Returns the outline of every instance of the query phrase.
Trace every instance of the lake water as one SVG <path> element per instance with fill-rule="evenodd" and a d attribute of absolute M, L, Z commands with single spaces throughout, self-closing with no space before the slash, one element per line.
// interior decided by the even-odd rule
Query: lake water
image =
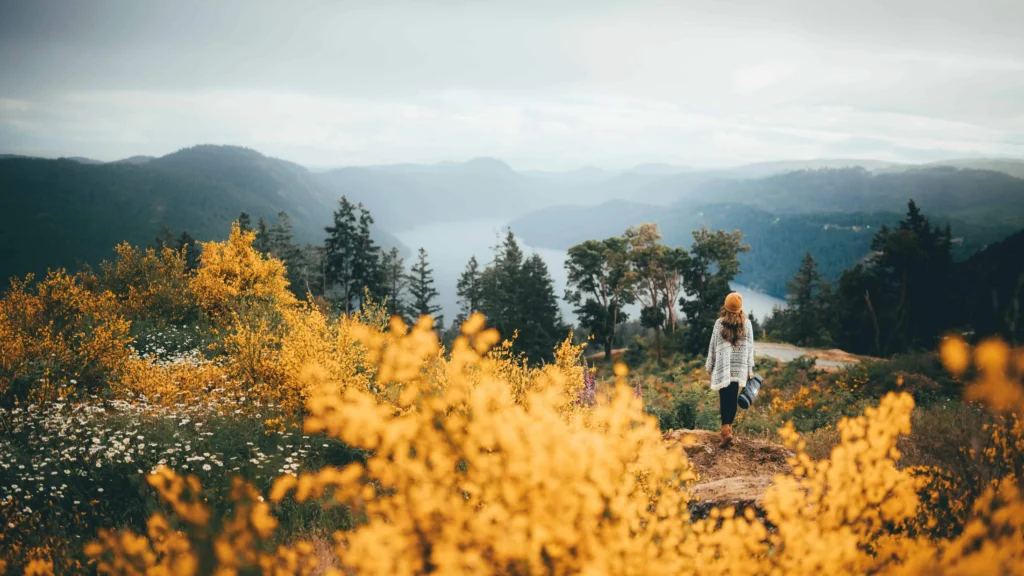
<path fill-rule="evenodd" d="M 493 259 L 494 247 L 501 243 L 507 231 L 508 221 L 503 219 L 478 219 L 473 220 L 426 225 L 395 234 L 414 254 L 405 261 L 407 269 L 415 260 L 415 253 L 421 246 L 427 251 L 429 265 L 433 268 L 436 287 L 440 294 L 439 301 L 447 325 L 458 314 L 456 287 L 459 275 L 463 272 L 470 258 L 474 255 L 482 268 Z M 532 247 L 522 237 L 516 237 L 526 256 L 537 252 L 546 263 L 555 285 L 555 289 L 563 316 L 568 321 L 575 322 L 576 318 L 570 306 L 562 298 L 565 292 L 567 274 L 564 267 L 566 251 Z M 733 288 L 743 296 L 745 309 L 760 318 L 767 316 L 774 306 L 786 307 L 785 301 L 734 283 Z M 631 311 L 631 317 L 638 317 L 639 307 Z"/>

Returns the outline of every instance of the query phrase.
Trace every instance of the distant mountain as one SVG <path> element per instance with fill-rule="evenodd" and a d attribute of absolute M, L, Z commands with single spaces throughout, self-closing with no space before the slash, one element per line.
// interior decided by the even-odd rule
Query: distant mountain
<path fill-rule="evenodd" d="M 743 273 L 737 281 L 781 298 L 785 295 L 787 281 L 795 272 L 804 253 L 809 249 L 818 261 L 825 278 L 833 279 L 868 253 L 872 236 L 881 224 L 891 225 L 901 220 L 910 197 L 937 223 L 949 223 L 959 240 L 954 249 L 960 259 L 1024 226 L 1024 181 L 1002 173 L 941 167 L 874 175 L 861 168 L 809 170 L 758 179 L 736 180 L 707 180 L 694 176 L 688 194 L 669 206 L 638 202 L 613 201 L 594 206 L 577 205 L 547 208 L 513 220 L 510 226 L 532 246 L 562 250 L 582 241 L 620 235 L 628 226 L 648 222 L 658 223 L 667 244 L 689 247 L 692 231 L 701 227 L 742 231 L 753 250 L 741 257 Z"/>
<path fill-rule="evenodd" d="M 565 172 L 549 171 L 523 171 L 521 174 L 528 177 L 563 184 L 577 186 L 593 185 L 610 179 L 621 173 L 621 171 L 607 170 L 591 166 Z"/>
<path fill-rule="evenodd" d="M 632 191 L 636 200 L 659 204 L 669 204 L 689 196 L 701 190 L 710 183 L 764 178 L 799 171 L 827 169 L 854 168 L 858 167 L 867 170 L 891 169 L 900 165 L 888 162 L 872 160 L 837 159 L 811 159 L 811 160 L 764 162 L 712 170 L 691 170 L 664 177 L 650 177 L 644 184 Z"/>
<path fill-rule="evenodd" d="M 98 164 L 102 164 L 105 162 L 84 157 L 75 156 L 73 157 L 63 157 L 60 159 L 65 159 L 77 162 L 83 164 L 91 165 Z"/>
<path fill-rule="evenodd" d="M 297 241 L 321 242 L 340 195 L 324 187 L 301 166 L 233 146 L 203 146 L 184 149 L 141 165 L 127 163 L 83 164 L 72 160 L 8 159 L 0 162 L 0 213 L 13 216 L 0 229 L 0 274 L 5 286 L 8 277 L 60 266 L 71 268 L 113 257 L 113 247 L 122 240 L 139 245 L 148 245 L 165 225 L 178 233 L 185 229 L 198 240 L 226 239 L 231 223 L 244 210 L 250 214 L 254 223 L 261 216 L 272 222 L 280 210 L 290 214 Z M 408 255 L 410 250 L 377 226 L 372 232 L 381 245 L 398 247 Z"/>
<path fill-rule="evenodd" d="M 137 155 L 115 161 L 110 163 L 114 163 L 131 164 L 138 165 L 145 164 L 156 158 L 155 156 L 140 155 Z"/>
<path fill-rule="evenodd" d="M 343 193 L 350 198 L 364 203 L 382 227 L 395 231 L 405 230 L 421 224 L 481 218 L 514 217 L 557 201 L 558 194 L 551 192 L 562 189 L 557 184 L 523 176 L 499 160 L 484 158 L 467 162 L 436 165 L 398 165 L 340 169 L 315 175 L 318 181 L 337 195 Z"/>
<path fill-rule="evenodd" d="M 859 168 L 803 170 L 759 179 L 710 181 L 686 190 L 675 203 L 682 206 L 710 202 L 735 202 L 747 204 L 778 213 L 903 211 L 911 198 L 930 213 L 996 224 L 1018 225 L 1024 221 L 1024 181 L 1000 172 L 942 167 L 912 169 L 893 173 L 875 174 Z"/>
<path fill-rule="evenodd" d="M 1019 178 L 1024 178 L 1024 160 L 1020 159 L 963 159 L 932 163 L 925 166 L 948 166 L 956 168 L 997 171 Z"/>
<path fill-rule="evenodd" d="M 666 175 L 694 171 L 695 169 L 691 167 L 680 166 L 662 163 L 648 163 L 635 166 L 629 172 L 648 175 Z"/>

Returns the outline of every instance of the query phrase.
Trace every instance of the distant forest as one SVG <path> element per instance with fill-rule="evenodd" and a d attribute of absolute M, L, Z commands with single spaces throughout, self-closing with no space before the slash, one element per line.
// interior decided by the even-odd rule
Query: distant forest
<path fill-rule="evenodd" d="M 184 249 L 193 265 L 200 254 L 196 241 L 226 238 L 233 221 L 256 233 L 256 248 L 285 262 L 295 294 L 332 300 L 342 312 L 359 308 L 365 295 L 388 299 L 388 310 L 409 320 L 440 312 L 428 253 L 402 245 L 387 230 L 458 218 L 509 216 L 518 236 L 508 235 L 487 264 L 471 259 L 458 284 L 459 317 L 437 319 L 437 329 L 451 336 L 470 311 L 481 311 L 505 333 L 526 333 L 513 350 L 542 361 L 570 328 L 558 312 L 559 297 L 573 305 L 581 329 L 606 349 L 621 341 L 619 330 L 630 321 L 655 334 L 655 342 L 698 353 L 731 281 L 790 300 L 790 310 L 776 312 L 761 328 L 767 336 L 813 346 L 837 346 L 856 352 L 885 355 L 932 345 L 946 329 L 1020 338 L 1021 246 L 1024 223 L 1024 180 L 1000 171 L 938 167 L 870 172 L 861 168 L 826 168 L 772 174 L 767 167 L 732 173 L 622 174 L 601 182 L 567 184 L 547 176 L 525 176 L 494 159 L 431 167 L 400 166 L 335 170 L 322 175 L 244 148 L 198 145 L 160 158 L 141 157 L 105 164 L 23 158 L 0 158 L 0 212 L 12 216 L 0 230 L 0 272 L 4 279 L 61 267 L 74 269 L 112 258 L 116 243 Z M 539 256 L 526 257 L 519 245 L 524 238 L 530 245 L 566 249 L 567 293 L 556 295 L 550 273 Z M 613 198 L 624 195 L 671 199 L 661 206 Z M 634 319 L 624 312 L 634 303 L 642 312 Z M 502 201 L 487 201 L 496 192 Z"/>

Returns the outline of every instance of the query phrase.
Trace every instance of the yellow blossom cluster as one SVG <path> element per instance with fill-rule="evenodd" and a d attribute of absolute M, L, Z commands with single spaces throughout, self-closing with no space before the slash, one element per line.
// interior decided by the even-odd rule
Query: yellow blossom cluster
<path fill-rule="evenodd" d="M 86 284 L 87 278 L 56 271 L 51 273 L 31 291 L 32 276 L 13 282 L 0 304 L 0 398 L 11 395 L 30 401 L 46 401 L 64 398 L 78 388 L 95 390 L 105 386 L 108 375 L 121 373 L 129 361 L 130 323 L 121 315 L 113 293 L 92 291 Z"/>
<path fill-rule="evenodd" d="M 132 318 L 144 318 L 159 326 L 195 320 L 197 305 L 190 283 L 190 275 L 187 270 L 184 249 L 180 251 L 165 247 L 158 250 L 151 248 L 140 250 L 125 242 L 115 248 L 117 257 L 114 261 L 101 263 L 103 286 L 115 295 L 123 315 Z"/>
<path fill-rule="evenodd" d="M 429 316 L 410 327 L 372 303 L 356 316 L 336 318 L 290 295 L 281 264 L 252 250 L 253 235 L 234 227 L 227 242 L 206 244 L 198 270 L 187 272 L 172 251 L 139 253 L 122 246 L 121 262 L 105 268 L 106 277 L 124 280 L 99 290 L 88 277 L 53 273 L 33 291 L 21 282 L 0 303 L 0 388 L 27 381 L 51 399 L 63 395 L 44 383 L 106 378 L 115 392 L 156 393 L 169 402 L 194 403 L 218 389 L 304 414 L 307 435 L 324 434 L 368 455 L 363 462 L 281 475 L 266 494 L 235 478 L 228 512 L 215 514 L 197 479 L 160 467 L 145 477 L 167 510 L 150 516 L 143 532 L 104 530 L 83 551 L 99 574 L 521 574 L 959 574 L 1024 573 L 1024 424 L 1024 352 L 992 339 L 973 349 L 954 337 L 942 343 L 941 360 L 956 377 L 976 375 L 965 394 L 1000 415 L 980 456 L 992 465 L 982 493 L 970 503 L 948 503 L 951 479 L 939 469 L 899 467 L 898 439 L 910 433 L 913 397 L 904 391 L 888 393 L 875 405 L 835 426 L 841 439 L 826 459 L 813 460 L 791 422 L 779 431 L 794 454 L 790 472 L 776 476 L 758 509 L 713 508 L 707 519 L 690 518 L 690 490 L 697 477 L 683 450 L 663 441 L 661 431 L 626 382 L 627 370 L 619 363 L 611 395 L 590 406 L 579 401 L 584 381 L 579 346 L 563 341 L 550 365 L 529 368 L 477 313 L 467 320 L 449 352 L 440 345 Z M 207 357 L 166 364 L 130 355 L 129 319 L 189 304 L 168 293 L 186 289 L 215 335 Z M 327 567 L 310 542 L 281 533 L 276 510 L 310 500 L 324 507 L 347 506 L 356 525 L 334 533 L 335 557 Z M 817 387 L 772 403 L 776 408 L 816 410 Z M 26 574 L 53 574 L 53 563 L 42 550 L 27 554 Z"/>
<path fill-rule="evenodd" d="M 308 543 L 254 552 L 274 531 L 273 508 L 290 499 L 349 506 L 364 520 L 352 530 L 335 534 L 338 565 L 361 574 L 481 573 L 705 574 L 1020 573 L 1024 554 L 1024 501 L 1013 475 L 1000 478 L 973 504 L 961 533 L 936 536 L 936 520 L 925 507 L 941 486 L 927 470 L 898 468 L 897 438 L 909 432 L 913 399 L 908 393 L 890 393 L 862 415 L 839 422 L 840 442 L 827 459 L 813 461 L 804 451 L 804 442 L 790 425 L 780 431 L 795 453 L 790 474 L 779 475 L 765 494 L 762 512 L 713 509 L 709 518 L 693 521 L 688 514 L 689 487 L 696 478 L 683 452 L 667 447 L 654 423 L 625 384 L 622 366 L 613 396 L 586 414 L 564 410 L 567 390 L 558 369 L 549 366 L 519 401 L 503 375 L 507 371 L 486 354 L 499 339 L 476 315 L 467 322 L 448 359 L 442 358 L 429 318 L 408 330 L 397 322 L 387 336 L 371 330 L 356 331 L 376 370 L 375 385 L 395 387 L 394 404 L 368 391 L 330 385 L 330 378 L 312 369 L 319 386 L 308 402 L 307 433 L 325 433 L 372 454 L 366 462 L 279 478 L 268 495 L 266 508 L 239 508 L 247 519 L 235 521 L 231 539 L 185 531 L 196 565 L 210 565 L 212 573 L 235 573 L 246 563 L 268 574 L 309 572 L 317 562 Z M 96 557 L 117 556 L 119 544 L 109 538 L 90 549 Z M 203 541 L 220 541 L 220 552 L 203 557 Z M 438 366 L 443 366 L 444 386 L 434 386 Z M 184 518 L 204 519 L 192 510 Z M 251 492 L 241 500 L 254 502 Z"/>

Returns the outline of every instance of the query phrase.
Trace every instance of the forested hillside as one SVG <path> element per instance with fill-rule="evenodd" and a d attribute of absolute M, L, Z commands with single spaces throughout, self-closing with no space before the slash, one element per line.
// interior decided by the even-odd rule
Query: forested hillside
<path fill-rule="evenodd" d="M 835 281 L 843 271 L 869 255 L 873 233 L 883 225 L 894 225 L 902 216 L 896 212 L 859 213 L 777 214 L 744 204 L 714 204 L 672 208 L 617 201 L 594 207 L 562 207 L 547 209 L 513 221 L 510 226 L 533 246 L 565 249 L 586 239 L 616 235 L 629 226 L 645 222 L 658 223 L 667 245 L 680 246 L 689 243 L 692 231 L 705 227 L 711 229 L 741 230 L 752 249 L 740 256 L 742 272 L 736 281 L 777 297 L 784 297 L 787 290 L 786 283 L 796 271 L 806 250 L 815 254 L 822 278 Z M 988 244 L 1001 239 L 1015 231 L 1015 227 L 973 223 L 956 218 L 936 218 L 938 223 L 951 225 L 956 235 L 952 250 L 955 259 L 961 260 Z"/>
<path fill-rule="evenodd" d="M 0 214 L 5 214 L 5 225 L 0 228 L 0 276 L 5 286 L 12 275 L 43 274 L 48 268 L 65 267 L 72 269 L 112 257 L 112 247 L 123 240 L 136 245 L 147 245 L 166 228 L 177 234 L 184 231 L 197 240 L 223 239 L 240 212 L 248 212 L 255 223 L 260 218 L 270 221 L 281 211 L 289 214 L 296 239 L 319 243 L 340 195 L 316 182 L 304 168 L 242 148 L 225 146 L 195 146 L 145 163 L 129 162 L 86 164 L 68 159 L 51 160 L 23 158 L 0 159 Z M 373 236 L 385 247 L 397 246 L 408 252 L 395 238 L 375 226 Z"/>
<path fill-rule="evenodd" d="M 714 181 L 680 196 L 676 205 L 684 206 L 707 202 L 710 197 L 717 202 L 741 202 L 779 213 L 853 212 L 899 211 L 909 198 L 913 198 L 936 215 L 961 217 L 972 221 L 1020 224 L 1024 218 L 1024 181 L 1004 173 L 987 170 L 960 169 L 946 166 L 908 170 L 895 173 L 873 174 L 862 168 L 804 170 L 753 180 Z"/>

